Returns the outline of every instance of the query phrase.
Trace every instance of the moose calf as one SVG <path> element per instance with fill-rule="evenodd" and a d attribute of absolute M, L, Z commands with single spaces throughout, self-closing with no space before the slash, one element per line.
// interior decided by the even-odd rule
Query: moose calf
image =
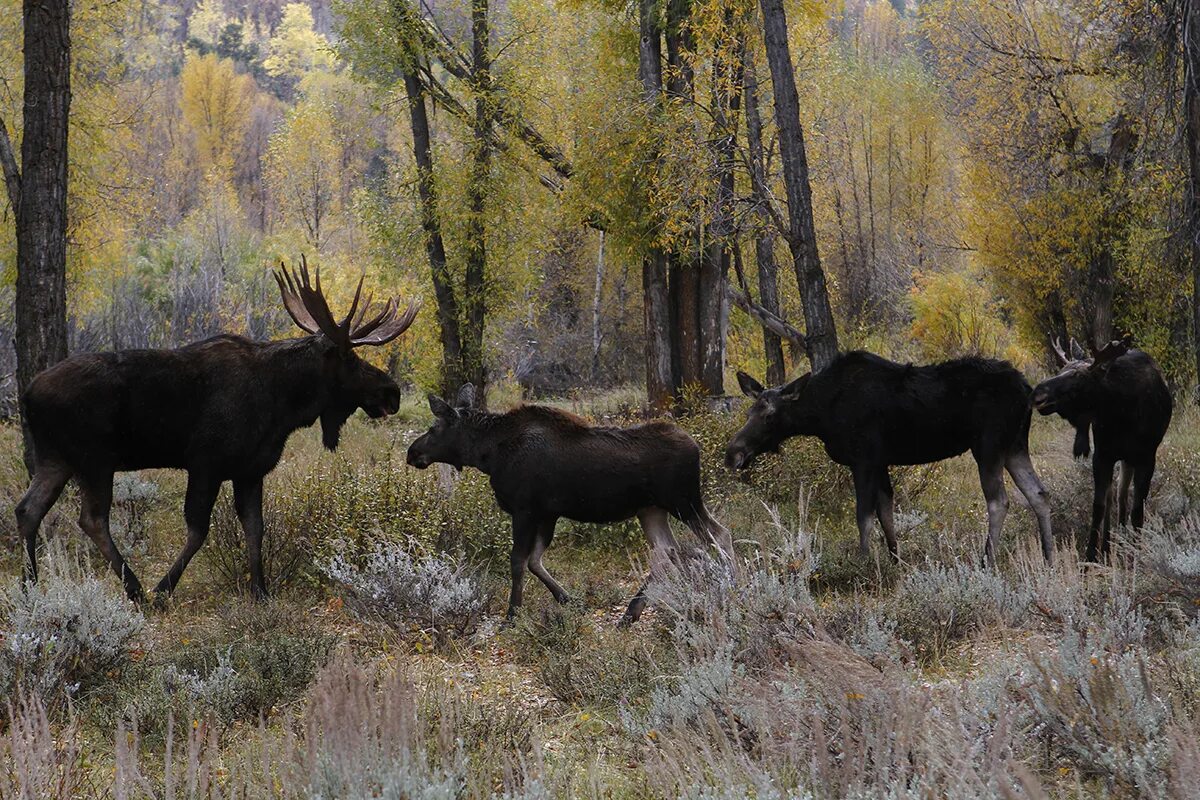
<path fill-rule="evenodd" d="M 1123 526 L 1128 520 L 1128 494 L 1131 481 L 1134 489 L 1132 524 L 1136 530 L 1143 525 L 1145 501 L 1155 469 L 1157 448 L 1164 437 L 1172 415 L 1173 399 L 1157 366 L 1148 354 L 1130 347 L 1129 341 L 1113 341 L 1101 349 L 1093 346 L 1093 356 L 1089 359 L 1072 339 L 1070 358 L 1056 341 L 1053 346 L 1063 369 L 1058 375 L 1039 384 L 1033 392 L 1032 404 L 1042 415 L 1059 414 L 1076 428 L 1075 456 L 1087 455 L 1089 426 L 1094 433 L 1093 477 L 1094 485 L 1092 522 L 1086 554 L 1088 561 L 1097 561 L 1098 550 L 1106 557 L 1110 552 L 1109 497 L 1115 463 L 1122 462 L 1118 492 L 1119 522 Z"/>
<path fill-rule="evenodd" d="M 331 314 L 317 274 L 314 288 L 303 259 L 299 274 L 275 273 L 285 309 L 309 337 L 261 344 L 236 336 L 219 336 L 175 350 L 133 350 L 72 356 L 35 377 L 21 401 L 34 446 L 34 473 L 30 487 L 15 509 L 19 531 L 26 546 L 26 579 L 37 580 L 36 540 L 40 523 L 72 476 L 82 492 L 80 525 L 110 563 L 130 599 L 141 600 L 144 589 L 117 549 L 108 529 L 114 472 L 152 468 L 178 468 L 189 472 L 184 508 L 188 539 L 180 555 L 155 589 L 161 599 L 173 591 L 187 565 L 207 537 L 211 513 L 222 482 L 232 480 L 236 511 L 246 536 L 252 589 L 256 597 L 267 594 L 261 561 L 263 477 L 275 467 L 292 432 L 320 420 L 325 447 L 335 449 L 343 423 L 360 407 L 372 418 L 396 413 L 400 400 L 400 389 L 387 374 L 354 355 L 354 347 L 389 343 L 409 327 L 418 311 L 414 303 L 402 314 L 395 299 L 389 300 L 378 314 L 367 320 L 370 297 L 360 308 L 361 280 L 348 316 L 338 323 Z"/>
<path fill-rule="evenodd" d="M 979 358 L 964 358 L 927 366 L 901 365 L 860 350 L 841 354 L 821 372 L 803 376 L 779 388 L 766 389 L 746 373 L 737 373 L 741 389 L 754 401 L 745 424 L 727 447 L 726 462 L 731 469 L 744 469 L 761 453 L 777 450 L 784 440 L 796 435 L 818 436 L 831 460 L 850 467 L 854 478 L 861 555 L 867 556 L 872 514 L 878 517 L 891 557 L 899 558 L 893 519 L 893 492 L 887 467 L 930 463 L 971 451 L 977 463 L 988 512 L 988 534 L 985 546 L 985 562 L 992 566 L 1008 504 L 1002 471 L 1006 469 L 1036 514 L 1044 556 L 1048 562 L 1054 557 L 1050 513 L 1044 490 L 1030 460 L 1027 441 L 1031 416 L 1030 387 L 1018 371 L 1005 362 Z"/>
<path fill-rule="evenodd" d="M 734 555 L 730 533 L 707 511 L 701 495 L 699 447 L 687 433 L 667 422 L 655 422 L 625 429 L 593 426 L 569 413 L 543 406 L 525 405 L 501 415 L 473 409 L 474 390 L 470 383 L 461 389 L 454 407 L 435 395 L 428 398 L 436 422 L 408 448 L 407 463 L 423 470 L 434 463 L 474 467 L 488 475 L 499 506 L 512 517 L 511 588 L 508 617 L 514 617 L 522 603 L 526 568 L 543 582 L 559 603 L 569 602 L 568 594 L 543 566 L 542 556 L 551 543 L 558 518 L 595 523 L 615 522 L 637 517 L 650 543 L 652 573 L 678 550 L 667 518 L 674 515 L 706 544 L 714 548 L 732 569 Z M 646 603 L 644 584 L 629 604 L 622 622 L 637 621 Z"/>

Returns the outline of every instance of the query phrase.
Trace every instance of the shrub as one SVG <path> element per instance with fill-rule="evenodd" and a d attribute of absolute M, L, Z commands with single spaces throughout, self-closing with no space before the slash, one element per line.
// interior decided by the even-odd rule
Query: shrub
<path fill-rule="evenodd" d="M 142 478 L 141 473 L 118 473 L 113 480 L 111 527 L 112 535 L 122 553 L 126 555 L 145 555 L 149 542 L 148 516 L 159 496 L 159 488 L 157 483 Z"/>
<path fill-rule="evenodd" d="M 1023 620 L 1031 600 L 1027 590 L 1011 586 L 996 572 L 958 564 L 952 567 L 933 565 L 917 569 L 908 574 L 899 587 L 894 601 L 896 610 L 898 634 L 912 645 L 919 656 L 938 658 L 944 655 L 950 644 L 991 625 L 1014 625 Z"/>
<path fill-rule="evenodd" d="M 396 542 L 378 542 L 359 564 L 344 555 L 335 555 L 321 567 L 326 574 L 349 590 L 353 603 L 362 609 L 377 614 L 394 627 L 404 627 L 413 624 L 443 632 L 467 633 L 477 625 L 488 607 L 489 598 L 479 577 L 465 565 L 447 556 L 420 554 L 412 543 L 406 546 Z"/>
<path fill-rule="evenodd" d="M 1167 734 L 1171 717 L 1169 707 L 1153 688 L 1144 656 L 1137 651 L 1113 652 L 1076 630 L 1069 628 L 1056 652 L 1048 657 L 1034 657 L 1031 662 L 1033 678 L 1023 689 L 1023 697 L 1036 717 L 1036 729 L 1051 748 L 1090 774 L 1104 776 L 1127 790 L 1136 790 L 1141 796 L 1163 796 L 1166 788 L 1162 780 L 1169 753 Z"/>
<path fill-rule="evenodd" d="M 104 581 L 84 572 L 80 566 L 61 554 L 45 560 L 36 586 L 14 581 L 0 597 L 3 619 L 0 635 L 4 645 L 0 652 L 0 686 L 10 695 L 29 692 L 53 705 L 68 695 L 77 695 L 87 691 L 106 673 L 119 669 L 129 661 L 131 643 L 143 628 L 145 617 L 126 599 L 119 595 L 110 581 Z"/>

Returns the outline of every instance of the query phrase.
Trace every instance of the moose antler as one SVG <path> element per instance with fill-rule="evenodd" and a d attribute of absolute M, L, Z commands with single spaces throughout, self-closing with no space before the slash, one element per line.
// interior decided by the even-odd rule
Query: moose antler
<path fill-rule="evenodd" d="M 1102 348 L 1097 349 L 1093 347 L 1094 355 L 1094 363 L 1102 363 L 1114 360 L 1126 354 L 1129 350 L 1132 344 L 1131 337 L 1127 336 L 1120 340 L 1115 340 L 1111 341 Z"/>
<path fill-rule="evenodd" d="M 339 323 L 335 321 L 322 289 L 319 268 L 315 269 L 315 286 L 310 280 L 305 256 L 301 255 L 299 272 L 289 271 L 281 261 L 279 270 L 273 273 L 287 311 L 297 325 L 310 334 L 321 333 L 344 349 L 367 345 L 382 345 L 395 339 L 411 325 L 420 307 L 419 301 L 411 301 L 404 313 L 398 315 L 399 303 L 398 298 L 389 298 L 378 315 L 364 322 L 374 295 L 369 295 L 360 310 L 359 305 L 365 276 L 360 278 L 349 312 Z"/>
<path fill-rule="evenodd" d="M 1054 351 L 1059 360 L 1061 365 L 1067 364 L 1070 360 L 1063 348 L 1058 337 L 1055 337 L 1051 343 Z"/>

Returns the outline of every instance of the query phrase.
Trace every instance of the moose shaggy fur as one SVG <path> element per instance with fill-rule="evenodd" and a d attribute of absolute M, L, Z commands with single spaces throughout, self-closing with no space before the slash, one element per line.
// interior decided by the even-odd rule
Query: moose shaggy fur
<path fill-rule="evenodd" d="M 932 463 L 970 451 L 977 463 L 988 512 L 988 533 L 984 560 L 992 565 L 1008 503 L 1002 472 L 1006 469 L 1036 514 L 1044 557 L 1053 558 L 1053 542 L 1047 494 L 1029 459 L 1030 387 L 1018 371 L 1005 362 L 979 358 L 964 358 L 927 366 L 895 363 L 863 351 L 843 353 L 821 372 L 803 376 L 779 388 L 766 389 L 746 373 L 737 373 L 743 392 L 754 400 L 743 428 L 732 439 L 725 453 L 728 467 L 744 470 L 761 453 L 777 450 L 785 439 L 798 435 L 818 436 L 831 460 L 850 467 L 854 477 L 861 554 L 867 555 L 872 514 L 878 518 L 890 554 L 899 558 L 893 519 L 893 492 L 888 466 Z"/>
<path fill-rule="evenodd" d="M 731 534 L 707 511 L 701 494 L 699 446 L 688 434 L 669 422 L 656 422 L 629 428 L 597 427 L 561 410 L 535 405 L 522 406 L 501 415 L 472 409 L 474 390 L 468 385 L 461 391 L 454 407 L 432 395 L 428 401 L 436 419 L 432 427 L 409 446 L 407 463 L 423 469 L 435 463 L 474 467 L 488 475 L 499 506 L 512 517 L 511 588 L 508 616 L 514 616 L 522 604 L 526 568 L 540 579 L 560 604 L 569 601 L 568 594 L 541 563 L 560 518 L 592 523 L 611 523 L 637 517 L 651 545 L 651 574 L 678 551 L 667 517 L 678 518 L 733 566 Z M 628 606 L 624 620 L 631 623 L 639 617 L 646 603 L 644 585 Z"/>
<path fill-rule="evenodd" d="M 369 301 L 355 317 L 358 298 L 343 322 L 335 322 L 321 293 L 319 277 L 315 288 L 309 285 L 306 266 L 299 277 L 277 275 L 288 312 L 309 337 L 263 344 L 235 336 L 219 336 L 174 350 L 133 350 L 72 356 L 35 377 L 22 399 L 24 416 L 33 438 L 35 468 L 30 486 L 14 511 L 26 547 L 26 579 L 37 581 L 37 534 L 42 520 L 72 477 L 81 489 L 80 527 L 97 545 L 134 601 L 143 598 L 143 588 L 110 536 L 109 520 L 114 472 L 152 468 L 178 468 L 189 472 L 184 508 L 188 539 L 180 555 L 155 589 L 161 599 L 173 591 L 187 565 L 207 537 L 212 509 L 223 481 L 232 481 L 236 511 L 246 535 L 252 589 L 257 597 L 267 594 L 261 559 L 263 477 L 275 467 L 291 433 L 320 419 L 324 444 L 332 450 L 337 445 L 341 426 L 360 407 L 372 418 L 396 413 L 400 400 L 400 389 L 387 374 L 357 357 L 351 348 L 392 340 L 411 324 L 417 306 L 400 315 L 393 300 L 372 320 L 364 320 Z"/>

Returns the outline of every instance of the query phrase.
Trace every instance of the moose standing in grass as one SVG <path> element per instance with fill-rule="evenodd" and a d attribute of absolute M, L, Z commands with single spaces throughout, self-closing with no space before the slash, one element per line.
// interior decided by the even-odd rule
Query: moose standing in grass
<path fill-rule="evenodd" d="M 436 421 L 430 429 L 412 443 L 407 454 L 407 464 L 423 469 L 434 463 L 474 467 L 488 475 L 499 506 L 512 517 L 511 588 L 508 617 L 514 617 L 522 604 L 526 569 L 539 578 L 561 604 L 569 601 L 569 595 L 542 565 L 542 556 L 552 542 L 557 520 L 563 517 L 581 522 L 610 523 L 637 517 L 650 543 L 652 575 L 676 555 L 678 546 L 670 529 L 669 517 L 678 518 L 733 568 L 732 535 L 707 511 L 701 494 L 699 446 L 687 433 L 669 422 L 655 422 L 628 428 L 593 426 L 573 415 L 550 407 L 527 405 L 502 414 L 473 409 L 474 389 L 469 383 L 460 391 L 454 406 L 433 395 L 428 400 Z M 646 604 L 644 584 L 629 604 L 622 622 L 636 622 Z"/>
<path fill-rule="evenodd" d="M 798 434 L 818 437 L 832 461 L 848 466 L 853 473 L 861 555 L 867 556 L 872 515 L 878 518 L 891 557 L 899 559 L 893 517 L 893 492 L 888 467 L 932 463 L 970 451 L 976 460 L 987 506 L 988 524 L 984 561 L 993 566 L 1008 502 L 1003 475 L 1006 469 L 1036 514 L 1044 558 L 1051 562 L 1054 550 L 1049 507 L 1044 488 L 1029 458 L 1028 437 L 1031 418 L 1030 386 L 1016 369 L 1006 362 L 980 358 L 964 358 L 926 366 L 894 363 L 868 352 L 844 352 L 823 370 L 768 390 L 747 374 L 737 373 L 742 391 L 754 401 L 745 424 L 727 446 L 726 461 L 731 469 L 744 469 L 761 453 L 777 450 L 784 440 Z"/>
<path fill-rule="evenodd" d="M 276 466 L 291 433 L 320 419 L 325 447 L 335 449 L 343 423 L 359 408 L 375 419 L 397 412 L 401 391 L 389 375 L 354 355 L 356 347 L 387 344 L 409 328 L 419 308 L 413 303 L 401 314 L 396 298 L 388 301 L 377 315 L 367 319 L 371 298 L 360 306 L 362 279 L 346 318 L 336 322 L 322 291 L 319 273 L 313 286 L 302 258 L 299 274 L 275 273 L 285 309 L 308 337 L 264 344 L 233 335 L 218 336 L 174 350 L 135 350 L 75 355 L 36 376 L 21 401 L 34 445 L 34 472 L 30 487 L 16 507 L 17 523 L 26 548 L 26 579 L 37 580 L 36 542 L 40 523 L 72 477 L 81 491 L 80 527 L 97 545 L 123 583 L 129 599 L 142 600 L 143 588 L 110 536 L 109 520 L 114 472 L 172 467 L 189 472 L 184 508 L 188 536 L 183 551 L 154 590 L 160 600 L 172 592 L 189 562 L 207 538 L 212 509 L 223 481 L 232 481 L 236 511 L 246 535 L 252 590 L 257 597 L 267 594 L 261 559 L 263 478 Z"/>
<path fill-rule="evenodd" d="M 1092 521 L 1086 553 L 1088 562 L 1110 554 L 1110 491 L 1115 463 L 1121 462 L 1118 496 L 1119 525 L 1131 521 L 1135 530 L 1143 525 L 1145 504 L 1156 463 L 1156 453 L 1172 419 L 1173 399 L 1160 371 L 1150 355 L 1131 347 L 1129 340 L 1113 341 L 1101 348 L 1093 345 L 1090 359 L 1072 339 L 1070 357 L 1056 341 L 1053 346 L 1062 367 L 1060 374 L 1037 385 L 1032 396 L 1033 405 L 1042 415 L 1059 414 L 1076 428 L 1074 454 L 1077 458 L 1089 454 L 1089 428 L 1093 433 L 1095 445 L 1092 461 L 1094 488 Z M 1133 486 L 1132 519 L 1129 515 L 1128 497 L 1131 482 Z"/>

